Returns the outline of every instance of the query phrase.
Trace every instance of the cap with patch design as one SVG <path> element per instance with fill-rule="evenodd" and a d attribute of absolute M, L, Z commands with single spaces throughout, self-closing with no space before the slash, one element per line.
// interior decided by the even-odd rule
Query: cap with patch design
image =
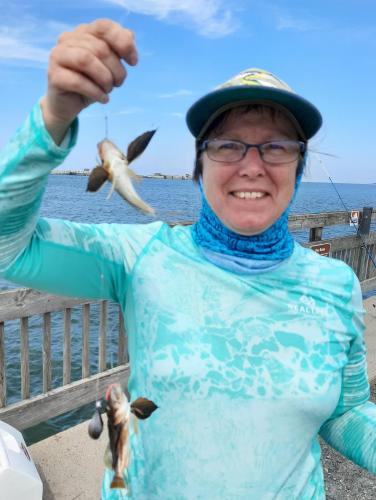
<path fill-rule="evenodd" d="M 251 68 L 241 72 L 195 102 L 188 111 L 186 117 L 188 128 L 196 139 L 200 139 L 213 121 L 225 111 L 234 107 L 255 103 L 271 104 L 285 111 L 293 122 L 304 139 L 310 139 L 320 129 L 322 122 L 322 116 L 316 107 L 306 99 L 298 95 L 283 81 L 268 71 L 255 68 Z"/>

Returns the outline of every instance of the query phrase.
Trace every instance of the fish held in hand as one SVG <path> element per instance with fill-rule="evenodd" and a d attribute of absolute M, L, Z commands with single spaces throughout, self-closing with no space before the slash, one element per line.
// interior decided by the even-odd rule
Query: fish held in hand
<path fill-rule="evenodd" d="M 130 460 L 130 445 L 129 441 L 130 423 L 132 417 L 134 426 L 138 419 L 147 419 L 158 407 L 151 401 L 145 398 L 139 398 L 130 404 L 119 383 L 113 384 L 108 387 L 106 394 L 106 410 L 108 418 L 109 449 L 105 456 L 105 463 L 113 469 L 115 474 L 110 486 L 112 489 L 117 488 L 127 488 L 124 479 L 124 470 L 128 468 Z"/>
<path fill-rule="evenodd" d="M 148 215 L 154 215 L 154 209 L 142 200 L 134 188 L 132 182 L 132 178 L 138 178 L 127 166 L 145 150 L 156 130 L 152 130 L 144 133 L 129 144 L 126 156 L 112 141 L 105 139 L 98 144 L 98 150 L 101 164 L 93 169 L 88 180 L 87 191 L 92 192 L 97 192 L 107 180 L 112 183 L 112 187 L 109 197 L 114 190 L 125 200 L 134 207 L 139 210 Z"/>

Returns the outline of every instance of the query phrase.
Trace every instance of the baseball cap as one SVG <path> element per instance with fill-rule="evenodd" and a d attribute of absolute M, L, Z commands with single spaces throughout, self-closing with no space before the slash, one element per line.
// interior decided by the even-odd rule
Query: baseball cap
<path fill-rule="evenodd" d="M 194 103 L 189 109 L 186 116 L 187 125 L 194 137 L 199 140 L 214 120 L 225 111 L 234 107 L 253 103 L 270 104 L 283 109 L 292 121 L 304 139 L 308 140 L 320 129 L 322 122 L 322 115 L 315 106 L 307 100 L 297 94 L 283 81 L 271 73 L 261 69 L 251 68 L 243 71 L 217 87 Z"/>

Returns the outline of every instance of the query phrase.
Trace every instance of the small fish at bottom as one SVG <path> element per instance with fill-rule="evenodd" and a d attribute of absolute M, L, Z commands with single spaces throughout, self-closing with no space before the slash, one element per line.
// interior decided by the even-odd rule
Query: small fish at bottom
<path fill-rule="evenodd" d="M 130 204 L 144 213 L 150 215 L 154 215 L 154 209 L 142 200 L 135 190 L 132 183 L 132 178 L 138 178 L 128 166 L 137 157 L 145 150 L 156 130 L 145 132 L 129 144 L 126 156 L 112 141 L 105 139 L 98 144 L 98 150 L 101 164 L 93 169 L 89 177 L 86 191 L 95 192 L 101 188 L 104 183 L 108 180 L 112 183 L 112 188 L 109 197 L 115 189 L 120 196 Z"/>
<path fill-rule="evenodd" d="M 108 421 L 109 444 L 105 453 L 105 465 L 109 468 L 114 470 L 115 474 L 110 486 L 112 489 L 117 488 L 122 488 L 129 489 L 124 480 L 124 471 L 128 468 L 130 461 L 130 445 L 129 441 L 130 423 L 132 417 L 135 433 L 138 429 L 137 422 L 138 419 L 146 419 L 158 408 L 153 401 L 140 397 L 130 404 L 119 383 L 118 384 L 111 384 L 106 391 L 106 410 Z M 93 439 L 97 439 L 101 433 L 103 428 L 103 424 L 99 410 L 99 402 L 96 405 L 96 411 L 89 425 L 89 434 Z"/>

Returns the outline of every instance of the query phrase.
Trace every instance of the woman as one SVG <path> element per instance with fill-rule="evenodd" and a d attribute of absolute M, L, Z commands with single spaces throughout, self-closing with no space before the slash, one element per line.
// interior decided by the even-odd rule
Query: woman
<path fill-rule="evenodd" d="M 143 396 L 153 400 L 159 408 L 140 428 L 138 436 L 132 436 L 132 460 L 127 479 L 134 499 L 320 499 L 325 498 L 318 432 L 340 452 L 372 472 L 376 472 L 375 406 L 368 402 L 369 390 L 365 362 L 363 311 L 359 284 L 351 269 L 339 261 L 321 257 L 294 242 L 287 228 L 288 210 L 300 182 L 306 156 L 307 142 L 321 126 L 321 117 L 316 108 L 271 74 L 260 70 L 247 70 L 196 102 L 188 112 L 187 123 L 196 139 L 197 157 L 194 174 L 202 193 L 202 208 L 199 220 L 193 227 L 170 227 L 160 222 L 142 225 L 94 225 L 39 219 L 37 214 L 48 172 L 65 158 L 73 146 L 77 132 L 76 114 L 92 101 L 106 102 L 108 92 L 126 78 L 119 59 L 135 65 L 138 57 L 131 32 L 110 21 L 98 21 L 64 34 L 51 55 L 48 92 L 3 154 L 0 172 L 0 270 L 7 279 L 59 294 L 117 300 L 126 315 L 132 375 L 128 384 L 132 399 Z M 126 498 L 125 492 L 108 488 L 114 473 L 106 470 L 101 498 Z"/>

